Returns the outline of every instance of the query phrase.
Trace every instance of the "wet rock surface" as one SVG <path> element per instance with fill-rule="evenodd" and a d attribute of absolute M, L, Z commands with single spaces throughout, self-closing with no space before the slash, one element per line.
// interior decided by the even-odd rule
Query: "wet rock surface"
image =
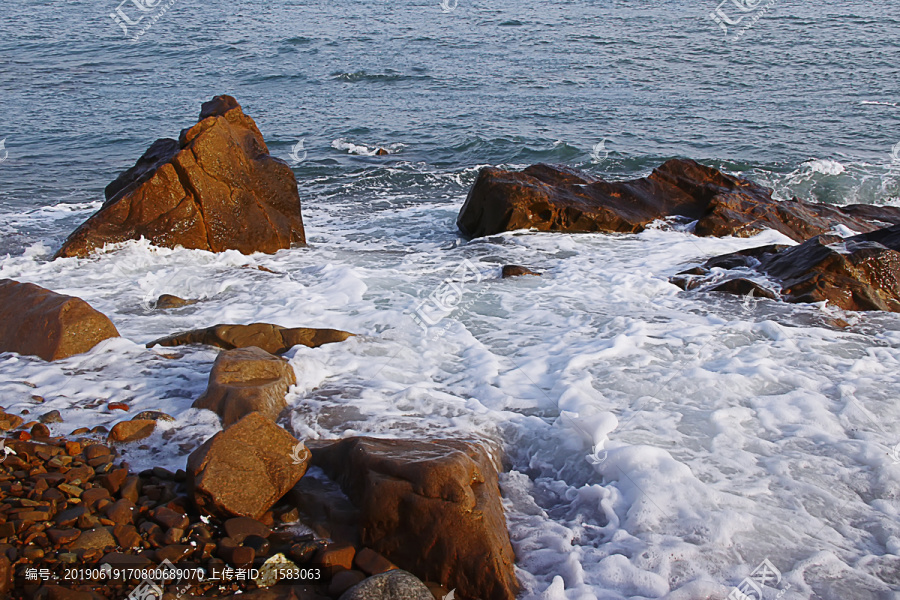
<path fill-rule="evenodd" d="M 99 342 L 112 337 L 118 337 L 118 331 L 109 318 L 94 309 L 85 301 L 75 297 L 59 294 L 33 284 L 4 279 L 0 283 L 0 352 L 11 352 L 37 356 L 48 361 L 58 360 L 89 351 Z"/>
<path fill-rule="evenodd" d="M 485 449 L 478 444 L 449 440 L 419 441 L 348 438 L 336 443 L 310 442 L 314 463 L 337 481 L 360 511 L 361 543 L 382 555 L 391 562 L 425 580 L 437 581 L 450 588 L 456 588 L 462 598 L 514 599 L 519 588 L 513 569 L 514 559 L 501 503 L 496 467 Z"/>
<path fill-rule="evenodd" d="M 294 451 L 300 442 L 269 419 L 257 412 L 252 412 L 233 425 L 212 437 L 190 455 L 187 465 L 188 489 L 193 501 L 201 511 L 226 517 L 243 516 L 259 519 L 298 482 L 306 471 L 310 453 Z"/>
<path fill-rule="evenodd" d="M 159 346 L 176 346 L 190 344 L 200 344 L 229 349 L 244 348 L 254 346 L 273 354 L 280 354 L 298 345 L 316 348 L 324 344 L 344 341 L 354 334 L 334 329 L 297 328 L 287 328 L 271 324 L 257 323 L 246 325 L 237 325 L 221 324 L 206 328 L 176 334 L 155 340 L 147 344 L 147 347 Z"/>
<path fill-rule="evenodd" d="M 193 407 L 215 411 L 221 418 L 225 426 L 231 425 L 250 413 L 257 412 L 274 421 L 286 406 L 285 396 L 290 386 L 296 384 L 296 376 L 288 361 L 255 347 L 223 351 L 217 358 L 210 373 L 207 390 L 193 403 Z"/>
<path fill-rule="evenodd" d="M 767 245 L 710 258 L 702 267 L 677 275 L 672 281 L 685 289 L 695 288 L 714 280 L 715 271 L 733 272 L 738 274 L 756 271 L 779 283 L 781 299 L 788 302 L 809 303 L 826 301 L 831 305 L 847 310 L 862 311 L 878 310 L 900 312 L 900 224 L 845 238 L 834 235 L 818 235 L 797 246 Z M 740 283 L 744 278 L 731 276 L 728 280 L 711 287 L 713 291 L 749 294 L 752 288 L 756 296 L 773 297 L 772 293 L 751 282 Z"/>
<path fill-rule="evenodd" d="M 480 237 L 518 229 L 535 229 L 540 231 L 630 233 L 640 232 L 654 220 L 677 217 L 696 222 L 695 235 L 749 237 L 769 227 L 799 241 L 827 232 L 839 224 L 864 233 L 900 220 L 900 209 L 854 205 L 842 208 L 793 200 L 775 201 L 769 189 L 748 180 L 734 177 L 691 160 L 673 159 L 660 166 L 648 177 L 622 182 L 606 182 L 572 169 L 540 164 L 515 172 L 489 167 L 482 169 L 459 214 L 457 224 L 463 234 L 470 237 Z"/>
<path fill-rule="evenodd" d="M 120 174 L 105 190 L 106 200 L 102 208 L 71 234 L 57 253 L 57 257 L 85 256 L 107 244 L 144 237 L 156 245 L 168 247 L 180 246 L 217 252 L 232 249 L 248 254 L 254 252 L 272 253 L 280 249 L 306 244 L 296 178 L 287 164 L 271 155 L 253 119 L 245 115 L 236 100 L 229 96 L 217 96 L 202 106 L 198 124 L 182 131 L 179 139 L 162 139 L 155 141 L 133 167 Z"/>

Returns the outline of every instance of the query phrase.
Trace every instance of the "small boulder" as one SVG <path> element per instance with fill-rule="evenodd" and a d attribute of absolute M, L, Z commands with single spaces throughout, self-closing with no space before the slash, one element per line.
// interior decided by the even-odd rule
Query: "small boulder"
<path fill-rule="evenodd" d="M 274 421 L 286 406 L 285 396 L 290 386 L 297 382 L 293 369 L 287 361 L 255 347 L 223 351 L 217 358 L 210 374 L 207 390 L 193 403 L 192 407 L 211 410 L 218 414 L 226 427 L 236 422 L 248 414 L 258 412 Z"/>
<path fill-rule="evenodd" d="M 0 279 L 0 352 L 15 352 L 21 354 L 37 356 L 47 361 L 62 359 L 89 351 L 101 341 L 119 335 L 117 329 L 106 316 L 92 308 L 87 302 L 78 298 L 59 294 L 33 284 Z"/>
<path fill-rule="evenodd" d="M 287 328 L 271 324 L 258 323 L 246 325 L 221 324 L 206 328 L 180 333 L 155 340 L 147 344 L 148 349 L 157 346 L 174 346 L 190 344 L 200 344 L 213 346 L 230 350 L 238 348 L 257 347 L 273 354 L 280 354 L 298 345 L 316 348 L 325 344 L 343 341 L 354 335 L 344 331 L 332 329 L 298 328 Z"/>
<path fill-rule="evenodd" d="M 189 493 L 197 507 L 205 512 L 222 516 L 247 516 L 257 520 L 295 485 L 307 470 L 309 452 L 302 453 L 308 458 L 296 465 L 294 448 L 300 443 L 286 431 L 258 412 L 253 412 L 208 440 L 190 455 L 187 465 L 187 485 Z"/>
<path fill-rule="evenodd" d="M 539 276 L 542 274 L 533 271 L 523 266 L 515 265 L 504 265 L 502 268 L 502 278 L 507 278 L 526 275 Z"/>
<path fill-rule="evenodd" d="M 192 248 L 219 252 L 234 249 L 246 254 L 257 252 L 273 253 L 281 249 L 306 244 L 296 177 L 287 164 L 271 155 L 253 119 L 245 115 L 235 98 L 223 95 L 203 104 L 197 124 L 182 131 L 179 140 L 161 139 L 152 144 L 134 166 L 122 173 L 105 189 L 106 201 L 100 209 L 68 237 L 56 257 L 85 256 L 108 243 L 144 238 L 159 246 Z"/>
<path fill-rule="evenodd" d="M 159 296 L 154 305 L 154 308 L 158 310 L 164 310 L 183 307 L 188 305 L 195 304 L 198 300 L 186 300 L 176 296 L 168 294 L 164 294 Z"/>
<path fill-rule="evenodd" d="M 405 571 L 399 570 L 392 570 L 366 579 L 349 589 L 341 595 L 339 600 L 434 600 L 430 590 L 425 584 L 413 575 Z"/>
<path fill-rule="evenodd" d="M 152 420 L 131 420 L 120 422 L 114 425 L 108 436 L 108 442 L 113 443 L 129 443 L 141 440 L 150 436 L 156 428 L 156 421 Z"/>

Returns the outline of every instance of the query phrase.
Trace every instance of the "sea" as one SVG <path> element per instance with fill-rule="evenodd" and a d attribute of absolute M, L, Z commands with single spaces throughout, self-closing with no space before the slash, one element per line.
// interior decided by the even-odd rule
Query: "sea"
<path fill-rule="evenodd" d="M 0 11 L 0 275 L 80 297 L 110 317 L 123 337 L 105 341 L 88 353 L 52 363 L 10 353 L 0 354 L 0 407 L 29 419 L 59 409 L 54 435 L 114 423 L 146 409 L 163 410 L 176 419 L 122 452 L 133 467 L 183 468 L 188 454 L 221 427 L 212 413 L 190 407 L 204 389 L 216 351 L 204 347 L 146 348 L 145 343 L 174 332 L 222 323 L 266 323 L 343 329 L 358 335 L 345 342 L 287 352 L 299 381 L 289 394 L 290 414 L 283 422 L 301 440 L 357 436 L 483 440 L 498 450 L 503 498 L 523 600 L 900 599 L 900 316 L 678 289 L 668 278 L 717 254 L 769 243 L 794 243 L 771 230 L 750 238 L 698 238 L 685 227 L 660 222 L 639 234 L 567 234 L 515 231 L 470 241 L 460 236 L 455 219 L 481 167 L 517 169 L 539 162 L 559 164 L 612 180 L 642 177 L 669 158 L 686 157 L 773 188 L 775 196 L 831 204 L 900 205 L 900 11 L 889 0 L 518 0 L 56 0 L 17 0 Z M 270 255 L 158 248 L 141 239 L 113 246 L 86 258 L 52 259 L 65 237 L 103 204 L 103 188 L 155 141 L 195 124 L 201 103 L 219 94 L 233 95 L 256 121 L 273 155 L 291 164 L 298 181 L 308 245 Z M 200 301 L 177 310 L 154 310 L 155 298 L 163 293 Z M 524 265 L 542 274 L 501 280 L 504 264 Z"/>

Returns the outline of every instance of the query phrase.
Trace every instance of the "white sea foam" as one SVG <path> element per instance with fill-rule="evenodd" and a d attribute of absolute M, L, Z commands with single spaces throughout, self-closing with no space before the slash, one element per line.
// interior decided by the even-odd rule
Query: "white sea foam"
<path fill-rule="evenodd" d="M 365 156 L 375 156 L 379 150 L 383 150 L 390 154 L 394 154 L 400 151 L 405 145 L 401 143 L 395 143 L 381 146 L 377 145 L 369 147 L 363 144 L 358 144 L 348 141 L 344 137 L 333 141 L 331 145 L 335 150 L 345 151 L 350 154 Z"/>
<path fill-rule="evenodd" d="M 837 161 L 829 159 L 816 159 L 805 162 L 804 166 L 808 167 L 812 172 L 827 175 L 839 175 L 845 171 L 844 165 Z"/>
<path fill-rule="evenodd" d="M 790 305 L 762 299 L 748 306 L 740 297 L 679 291 L 667 277 L 712 255 L 767 243 L 792 243 L 771 231 L 751 239 L 705 238 L 657 227 L 636 235 L 508 233 L 464 243 L 453 231 L 460 198 L 380 210 L 332 199 L 303 205 L 311 247 L 264 255 L 157 249 L 144 242 L 127 242 L 92 258 L 49 261 L 51 248 L 36 244 L 23 255 L 0 258 L 0 274 L 82 297 L 111 317 L 124 337 L 102 343 L 90 353 L 50 364 L 28 357 L 0 354 L 0 404 L 13 413 L 61 410 L 66 422 L 50 426 L 61 435 L 79 426 L 109 425 L 147 409 L 161 409 L 176 417 L 140 446 L 125 449 L 133 466 L 182 467 L 189 452 L 220 427 L 211 413 L 189 408 L 204 389 L 215 352 L 202 348 L 144 348 L 143 343 L 174 331 L 228 322 L 341 328 L 360 335 L 345 342 L 287 352 L 299 380 L 287 398 L 293 409 L 287 424 L 299 438 L 330 438 L 356 434 L 485 438 L 502 444 L 509 468 L 501 481 L 524 599 L 722 598 L 766 557 L 792 586 L 781 598 L 891 598 L 900 584 L 900 467 L 890 456 L 900 437 L 900 412 L 894 392 L 900 383 L 900 320 L 893 314 L 848 315 L 827 307 Z M 423 331 L 408 314 L 443 283 L 466 258 L 485 276 L 465 284 L 460 305 L 437 325 Z M 201 301 L 169 312 L 152 310 L 147 301 L 164 292 Z M 499 279 L 499 265 L 513 263 L 543 271 L 542 277 Z M 854 323 L 848 331 L 828 324 L 835 315 Z M 130 404 L 128 413 L 107 410 L 113 400 Z"/>

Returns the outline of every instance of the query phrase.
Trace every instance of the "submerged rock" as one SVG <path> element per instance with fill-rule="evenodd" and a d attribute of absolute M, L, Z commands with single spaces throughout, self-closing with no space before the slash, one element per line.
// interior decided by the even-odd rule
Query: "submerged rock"
<path fill-rule="evenodd" d="M 179 140 L 158 139 L 139 160 L 105 188 L 106 201 L 102 208 L 68 237 L 56 257 L 84 256 L 106 244 L 144 237 L 159 246 L 202 249 L 217 252 L 234 249 L 246 254 L 257 252 L 271 253 L 295 244 L 306 244 L 296 178 L 288 164 L 271 156 L 254 120 L 245 115 L 235 98 L 223 95 L 203 104 L 198 124 L 181 132 Z"/>
<path fill-rule="evenodd" d="M 704 269 L 752 269 L 764 274 L 780 283 L 782 298 L 789 302 L 827 302 L 844 310 L 865 311 L 877 310 L 900 312 L 900 224 L 846 238 L 833 235 L 816 236 L 797 246 L 768 245 L 710 258 L 704 265 Z M 727 282 L 718 284 L 714 289 L 722 290 Z M 764 295 L 754 288 L 756 296 Z M 727 284 L 730 289 L 740 284 Z M 702 276 L 694 287 L 702 283 Z"/>
<path fill-rule="evenodd" d="M 15 352 L 20 354 L 35 355 L 49 362 L 89 351 L 101 341 L 120 335 L 110 319 L 94 309 L 85 301 L 75 297 L 59 294 L 33 284 L 0 279 L 0 352 Z"/>
<path fill-rule="evenodd" d="M 154 308 L 160 310 L 165 310 L 174 308 L 178 308 L 196 303 L 198 300 L 188 300 L 169 294 L 164 294 L 159 296 L 154 305 Z"/>
<path fill-rule="evenodd" d="M 280 354 L 297 345 L 303 345 L 313 348 L 329 343 L 344 341 L 354 334 L 335 329 L 289 328 L 263 323 L 256 323 L 247 325 L 221 324 L 206 328 L 176 334 L 155 340 L 147 344 L 148 349 L 156 345 L 173 346 L 189 344 L 203 344 L 227 349 L 244 348 L 254 346 L 274 354 Z"/>
<path fill-rule="evenodd" d="M 286 431 L 259 413 L 254 412 L 212 437 L 190 455 L 187 464 L 187 479 L 188 491 L 197 507 L 205 512 L 222 516 L 244 516 L 258 519 L 293 487 L 306 471 L 310 453 L 294 451 L 303 445 Z"/>
<path fill-rule="evenodd" d="M 290 387 L 296 383 L 295 373 L 287 361 L 255 347 L 224 351 L 217 357 L 210 374 L 207 390 L 193 403 L 192 407 L 211 410 L 218 414 L 226 427 L 253 412 L 257 412 L 274 422 L 286 405 L 285 395 Z"/>
<path fill-rule="evenodd" d="M 523 266 L 515 265 L 504 265 L 502 268 L 501 278 L 507 278 L 526 275 L 539 276 L 542 274 L 533 271 Z"/>
<path fill-rule="evenodd" d="M 731 176 L 691 160 L 673 159 L 658 167 L 648 177 L 622 182 L 608 182 L 571 169 L 540 164 L 515 172 L 489 167 L 482 169 L 459 214 L 457 224 L 464 236 L 478 237 L 519 229 L 533 228 L 541 231 L 637 233 L 658 218 L 680 217 L 696 221 L 695 235 L 749 237 L 766 228 L 775 229 L 798 241 L 829 231 L 836 225 L 843 225 L 855 231 L 870 231 L 900 221 L 900 210 L 891 208 L 836 207 L 793 200 L 780 202 L 773 199 L 769 189 L 747 180 Z"/>
<path fill-rule="evenodd" d="M 514 572 L 514 557 L 500 499 L 497 470 L 487 452 L 481 445 L 453 440 L 415 441 L 348 438 L 334 443 L 320 442 L 312 447 L 314 464 L 321 467 L 340 485 L 360 511 L 362 543 L 398 566 L 425 580 L 438 581 L 458 590 L 461 596 L 489 600 L 513 600 L 519 587 Z"/>

